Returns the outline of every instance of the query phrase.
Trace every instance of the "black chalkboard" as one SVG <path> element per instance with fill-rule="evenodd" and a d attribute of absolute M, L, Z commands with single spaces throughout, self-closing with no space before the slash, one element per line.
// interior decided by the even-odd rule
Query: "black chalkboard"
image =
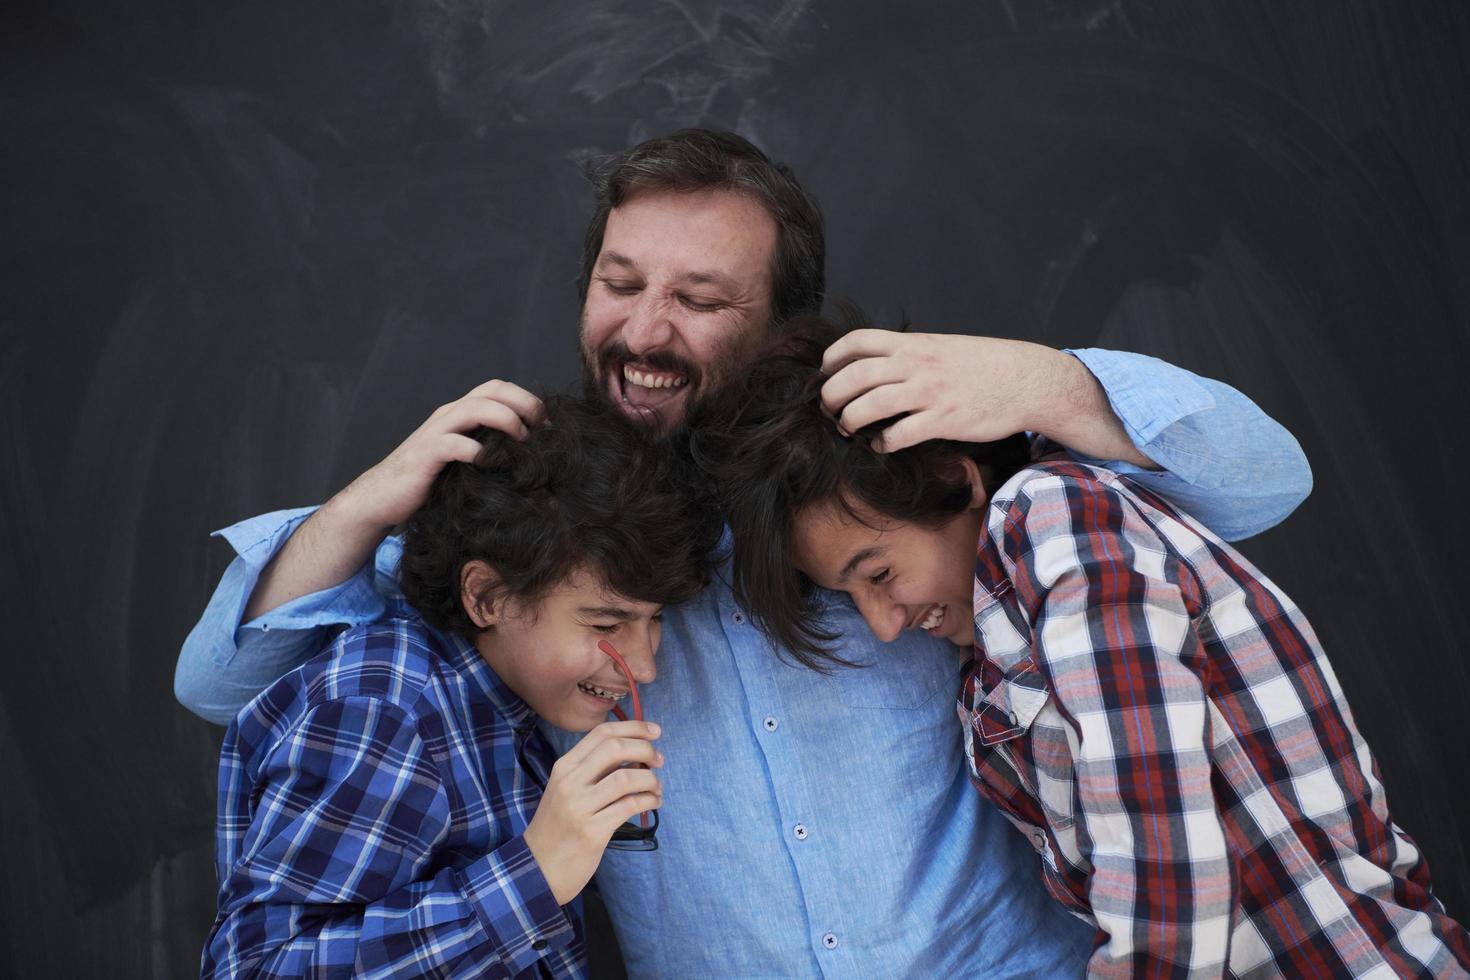
<path fill-rule="evenodd" d="M 831 291 L 921 327 L 1144 350 L 1240 387 L 1299 436 L 1315 467 L 1316 491 L 1295 516 L 1245 549 L 1312 617 L 1380 763 L 1397 821 L 1422 844 L 1450 912 L 1470 916 L 1465 775 L 1470 772 L 1470 646 L 1466 425 L 1470 420 L 1470 114 L 1470 12 L 1453 1 L 1390 5 L 1331 0 L 1268 4 L 1054 0 L 915 5 L 875 0 L 601 0 L 205 3 L 79 0 L 9 10 L 0 29 L 0 592 L 7 639 L 0 713 L 0 832 L 7 883 L 0 893 L 0 975 L 179 976 L 194 972 L 213 906 L 212 827 L 218 730 L 191 717 L 172 700 L 173 658 L 230 554 L 207 531 L 260 511 L 320 500 L 384 453 L 436 406 L 491 376 L 558 387 L 574 378 L 577 249 L 589 202 L 581 162 L 682 124 L 735 128 L 791 164 L 827 209 Z"/>

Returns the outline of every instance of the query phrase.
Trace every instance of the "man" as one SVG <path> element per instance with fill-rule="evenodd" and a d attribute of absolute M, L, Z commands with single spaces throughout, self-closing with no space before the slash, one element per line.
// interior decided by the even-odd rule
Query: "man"
<path fill-rule="evenodd" d="M 645 714 L 662 725 L 664 803 L 659 852 L 609 854 L 597 876 L 631 974 L 660 976 L 890 976 L 1076 974 L 1087 960 L 1091 931 L 1054 909 L 1030 872 L 1029 846 L 970 789 L 952 719 L 961 666 L 948 644 L 913 632 L 887 645 L 875 640 L 850 604 L 833 599 L 825 626 L 842 637 L 837 653 L 865 668 L 816 673 L 771 648 L 719 580 L 698 599 L 666 614 L 659 679 L 644 698 Z M 789 172 L 734 135 L 687 130 L 633 147 L 602 174 L 583 258 L 581 348 L 587 386 L 635 418 L 670 431 L 785 318 L 820 306 L 825 243 L 819 210 Z M 832 365 L 823 400 L 847 431 L 902 414 L 880 439 L 888 451 L 931 438 L 985 441 L 1028 429 L 1133 476 L 1229 537 L 1246 537 L 1280 520 L 1307 494 L 1311 478 L 1295 441 L 1234 390 L 1148 358 L 1101 351 L 1068 352 L 981 337 L 923 336 L 896 347 L 886 331 L 863 331 Z M 515 385 L 493 380 L 439 410 L 401 445 L 318 510 L 266 515 L 222 532 L 239 553 L 181 653 L 175 691 L 196 713 L 223 722 L 269 681 L 315 652 L 329 626 L 370 622 L 382 614 L 399 552 L 389 532 L 418 506 L 440 467 L 477 451 L 467 433 L 483 425 L 520 435 L 540 417 L 538 401 Z"/>

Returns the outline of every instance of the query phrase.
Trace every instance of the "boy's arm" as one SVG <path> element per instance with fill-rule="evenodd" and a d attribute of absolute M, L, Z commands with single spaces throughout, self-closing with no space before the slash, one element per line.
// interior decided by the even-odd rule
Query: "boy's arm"
<path fill-rule="evenodd" d="M 1077 839 L 1083 857 L 1092 864 L 1088 900 L 1105 939 L 1094 952 L 1088 974 L 1219 976 L 1228 963 L 1235 870 L 1211 785 L 1209 711 L 1201 677 L 1206 670 L 1204 650 L 1192 624 L 1187 569 L 1118 490 L 1093 482 L 1051 477 L 1029 481 L 1007 514 L 1002 549 L 1018 599 L 1032 626 L 1035 659 L 1073 742 Z"/>
<path fill-rule="evenodd" d="M 245 816 L 245 804 L 234 802 L 228 787 L 259 794 L 238 837 L 221 843 L 219 910 L 204 953 L 203 975 L 282 977 L 371 974 L 376 976 L 463 975 L 510 977 L 543 960 L 562 973 L 577 962 L 581 945 L 570 917 L 556 902 L 523 837 L 517 836 L 462 869 L 443 869 L 429 879 L 415 880 L 450 830 L 451 806 L 437 767 L 412 720 L 398 706 L 372 697 L 347 697 L 316 706 L 276 744 L 266 744 L 254 777 L 222 769 L 222 828 Z M 225 759 L 237 757 L 230 749 L 239 728 L 227 734 Z"/>
<path fill-rule="evenodd" d="M 823 389 L 823 403 L 847 432 L 896 415 L 903 417 L 884 430 L 880 447 L 891 451 L 934 438 L 983 443 L 1022 431 L 1033 432 L 1067 448 L 1075 457 L 1133 475 L 1229 540 L 1249 537 L 1281 522 L 1311 491 L 1311 471 L 1296 439 L 1235 389 L 1144 355 L 1099 350 L 1059 351 L 1037 344 L 983 337 L 860 330 L 848 334 L 828 349 L 823 368 L 831 375 Z"/>

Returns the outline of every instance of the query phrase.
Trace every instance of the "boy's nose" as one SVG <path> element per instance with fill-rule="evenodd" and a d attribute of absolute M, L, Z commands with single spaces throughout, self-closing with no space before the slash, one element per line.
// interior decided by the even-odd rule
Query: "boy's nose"
<path fill-rule="evenodd" d="M 884 643 L 893 642 L 899 635 L 906 621 L 906 615 L 903 607 L 887 601 L 873 598 L 856 599 L 859 611 L 875 636 Z"/>
<path fill-rule="evenodd" d="M 630 643 L 620 650 L 635 682 L 640 685 L 651 683 L 656 679 L 656 667 L 653 647 L 646 639 Z"/>

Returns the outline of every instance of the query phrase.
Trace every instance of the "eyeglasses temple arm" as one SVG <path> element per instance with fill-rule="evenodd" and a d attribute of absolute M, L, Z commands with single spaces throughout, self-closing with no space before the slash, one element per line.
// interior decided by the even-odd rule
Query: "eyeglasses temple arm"
<path fill-rule="evenodd" d="M 596 646 L 614 662 L 615 666 L 623 675 L 629 686 L 632 703 L 634 720 L 643 721 L 643 713 L 636 683 L 626 662 L 619 652 L 606 640 L 599 640 Z M 611 710 L 615 717 L 623 721 L 630 720 L 620 706 L 615 704 Z M 646 812 L 639 814 L 639 824 L 645 828 L 648 824 L 648 816 Z"/>

